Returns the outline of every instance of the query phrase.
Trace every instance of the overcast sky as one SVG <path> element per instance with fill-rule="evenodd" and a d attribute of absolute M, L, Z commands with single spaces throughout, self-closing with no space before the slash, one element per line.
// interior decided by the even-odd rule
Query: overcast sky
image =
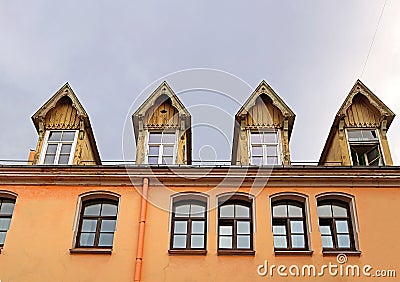
<path fill-rule="evenodd" d="M 150 85 L 152 91 L 158 86 L 153 83 L 174 72 L 194 68 L 209 68 L 224 71 L 241 79 L 254 89 L 264 78 L 297 115 L 291 141 L 292 161 L 318 161 L 321 152 L 336 113 L 358 77 L 396 113 L 400 115 L 400 0 L 388 0 L 377 33 L 364 74 L 360 77 L 385 0 L 279 1 L 93 1 L 36 1 L 0 1 L 0 159 L 26 159 L 30 149 L 35 149 L 37 134 L 30 118 L 67 80 L 89 114 L 102 160 L 122 160 L 122 138 L 124 123 L 140 93 Z M 233 126 L 233 116 L 241 106 L 234 103 L 224 103 L 212 97 L 212 92 L 204 93 L 198 92 L 194 95 L 182 95 L 181 99 L 194 117 L 195 123 L 201 123 L 203 117 L 212 128 L 213 120 L 207 110 L 196 110 L 196 105 L 214 105 L 226 112 L 226 129 L 216 122 L 215 128 L 223 131 L 230 140 Z M 396 117 L 388 133 L 393 157 L 397 166 L 400 162 L 400 118 Z M 193 131 L 194 148 L 193 159 L 199 159 L 197 150 L 213 142 L 212 131 Z M 217 153 L 218 159 L 230 159 L 230 150 L 228 142 L 225 149 Z M 243 90 L 238 100 L 244 102 L 252 92 Z"/>

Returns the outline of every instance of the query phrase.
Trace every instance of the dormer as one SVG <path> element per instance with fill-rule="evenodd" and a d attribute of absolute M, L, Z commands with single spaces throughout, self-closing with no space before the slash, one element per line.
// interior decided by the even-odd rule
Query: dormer
<path fill-rule="evenodd" d="M 88 115 L 84 109 L 68 83 L 66 83 L 31 117 L 39 136 L 38 142 L 34 153 L 33 164 L 54 165 L 101 165 L 101 161 Z"/>
<path fill-rule="evenodd" d="M 319 165 L 332 166 L 389 166 L 393 165 L 392 159 L 389 147 L 386 133 L 392 122 L 395 115 L 390 109 L 359 80 L 357 80 L 335 117 L 322 153 L 319 161 Z"/>
<path fill-rule="evenodd" d="M 233 140 L 232 159 L 231 161 L 232 165 L 255 165 L 259 166 L 266 165 L 286 165 L 290 164 L 290 157 L 289 142 L 291 135 L 295 118 L 295 114 L 293 112 L 269 85 L 263 80 L 248 99 L 235 116 L 235 122 Z"/>
<path fill-rule="evenodd" d="M 139 164 L 163 165 L 184 164 L 191 164 L 191 116 L 187 110 L 165 80 L 149 97 L 138 109 L 132 116 L 136 143 L 136 163 Z"/>

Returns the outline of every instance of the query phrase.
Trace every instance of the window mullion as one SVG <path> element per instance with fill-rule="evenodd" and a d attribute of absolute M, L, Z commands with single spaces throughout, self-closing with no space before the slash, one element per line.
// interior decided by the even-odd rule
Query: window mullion
<path fill-rule="evenodd" d="M 57 149 L 55 154 L 55 158 L 53 164 L 58 164 L 61 151 L 62 144 L 60 141 L 57 145 Z"/>

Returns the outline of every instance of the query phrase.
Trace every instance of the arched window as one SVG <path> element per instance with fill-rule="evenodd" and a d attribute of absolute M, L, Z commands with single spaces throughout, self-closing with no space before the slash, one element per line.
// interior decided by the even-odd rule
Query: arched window
<path fill-rule="evenodd" d="M 15 199 L 2 197 L 1 193 L 0 195 L 0 247 L 1 249 L 4 245 L 7 232 L 9 229 L 15 204 Z"/>

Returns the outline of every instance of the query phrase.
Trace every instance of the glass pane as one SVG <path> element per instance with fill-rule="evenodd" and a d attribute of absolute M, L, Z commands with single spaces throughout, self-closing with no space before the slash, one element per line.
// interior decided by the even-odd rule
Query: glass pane
<path fill-rule="evenodd" d="M 278 157 L 269 157 L 268 155 L 267 160 L 267 165 L 274 165 L 278 164 Z"/>
<path fill-rule="evenodd" d="M 8 230 L 10 225 L 11 219 L 12 218 L 0 218 L 0 231 L 4 231 Z"/>
<path fill-rule="evenodd" d="M 302 217 L 303 215 L 302 208 L 294 205 L 288 205 L 289 218 L 290 217 Z"/>
<path fill-rule="evenodd" d="M 67 155 L 60 155 L 59 157 L 58 164 L 68 164 L 69 162 L 69 157 L 71 156 Z"/>
<path fill-rule="evenodd" d="M 54 164 L 55 155 L 46 155 L 44 160 L 44 164 Z"/>
<path fill-rule="evenodd" d="M 347 131 L 348 135 L 349 141 L 361 141 L 362 139 L 362 135 L 361 130 L 349 130 Z"/>
<path fill-rule="evenodd" d="M 186 248 L 186 235 L 174 235 L 173 244 L 173 248 Z"/>
<path fill-rule="evenodd" d="M 47 154 L 56 154 L 57 148 L 58 145 L 56 144 L 49 144 L 47 147 L 46 155 Z"/>
<path fill-rule="evenodd" d="M 291 233 L 304 233 L 304 226 L 302 221 L 290 221 L 291 231 Z"/>
<path fill-rule="evenodd" d="M 185 221 L 175 221 L 174 228 L 174 233 L 177 234 L 186 234 L 187 232 L 187 222 Z"/>
<path fill-rule="evenodd" d="M 173 164 L 173 157 L 162 157 L 162 164 Z"/>
<path fill-rule="evenodd" d="M 336 227 L 337 233 L 349 233 L 349 231 L 347 221 L 336 221 Z"/>
<path fill-rule="evenodd" d="M 49 139 L 47 140 L 52 141 L 60 141 L 61 139 L 61 131 L 50 131 L 49 135 Z"/>
<path fill-rule="evenodd" d="M 117 206 L 115 204 L 103 203 L 102 208 L 101 215 L 104 216 L 116 216 L 117 214 Z"/>
<path fill-rule="evenodd" d="M 237 234 L 250 234 L 250 222 L 246 222 L 238 221 L 237 224 Z"/>
<path fill-rule="evenodd" d="M 149 155 L 154 156 L 158 156 L 159 154 L 159 146 L 149 146 Z"/>
<path fill-rule="evenodd" d="M 158 164 L 158 156 L 156 157 L 149 156 L 148 159 L 148 164 Z"/>
<path fill-rule="evenodd" d="M 94 244 L 95 233 L 81 233 L 80 240 L 80 245 L 83 246 L 93 246 Z"/>
<path fill-rule="evenodd" d="M 331 205 L 321 205 L 317 207 L 317 212 L 319 217 L 332 217 Z"/>
<path fill-rule="evenodd" d="M 253 158 L 255 156 L 263 156 L 263 151 L 262 146 L 252 146 L 252 154 Z"/>
<path fill-rule="evenodd" d="M 150 133 L 149 136 L 149 143 L 161 143 L 161 133 Z"/>
<path fill-rule="evenodd" d="M 258 133 L 251 133 L 251 144 L 261 144 L 262 142 L 262 134 Z"/>
<path fill-rule="evenodd" d="M 62 141 L 74 141 L 75 133 L 74 131 L 65 131 L 63 132 Z"/>
<path fill-rule="evenodd" d="M 0 214 L 3 215 L 12 215 L 14 208 L 15 203 L 7 200 L 6 201 L 5 199 L 1 205 L 0 210 Z"/>
<path fill-rule="evenodd" d="M 172 146 L 164 146 L 163 149 L 163 156 L 173 156 L 174 154 L 173 149 L 175 148 Z"/>
<path fill-rule="evenodd" d="M 103 232 L 114 232 L 115 230 L 116 224 L 116 220 L 102 220 L 101 229 L 100 231 Z"/>
<path fill-rule="evenodd" d="M 337 236 L 338 242 L 338 247 L 341 248 L 350 248 L 350 236 L 348 235 L 339 235 Z"/>
<path fill-rule="evenodd" d="M 111 247 L 113 243 L 113 239 L 114 235 L 113 233 L 100 233 L 99 243 L 98 246 L 102 246 L 102 247 L 106 246 L 110 246 Z"/>
<path fill-rule="evenodd" d="M 97 220 L 90 220 L 84 219 L 82 223 L 82 226 L 81 231 L 84 232 L 95 232 L 96 230 L 97 224 Z"/>
<path fill-rule="evenodd" d="M 99 202 L 99 204 L 95 204 L 91 205 L 85 207 L 84 211 L 84 215 L 98 216 L 100 215 L 100 211 L 101 205 Z"/>
<path fill-rule="evenodd" d="M 232 226 L 220 226 L 219 234 L 222 235 L 232 235 L 232 230 L 233 230 Z"/>
<path fill-rule="evenodd" d="M 342 216 L 346 217 L 347 215 L 347 209 L 343 207 L 334 205 L 332 205 L 333 210 L 333 214 L 336 218 L 338 216 Z"/>
<path fill-rule="evenodd" d="M 188 204 L 184 204 L 186 205 L 182 205 L 176 206 L 175 211 L 175 217 L 189 217 L 189 213 L 190 205 Z"/>
<path fill-rule="evenodd" d="M 321 234 L 324 235 L 331 235 L 331 231 L 329 226 L 321 226 L 320 224 L 319 229 Z"/>
<path fill-rule="evenodd" d="M 263 165 L 263 158 L 261 157 L 252 157 L 252 165 L 256 165 L 259 166 Z"/>
<path fill-rule="evenodd" d="M 205 208 L 204 206 L 196 205 L 192 204 L 191 207 L 191 217 L 204 217 L 205 215 Z"/>
<path fill-rule="evenodd" d="M 219 239 L 219 248 L 230 249 L 232 249 L 232 237 L 224 237 L 220 236 Z"/>
<path fill-rule="evenodd" d="M 61 154 L 67 154 L 69 155 L 71 151 L 72 145 L 68 144 L 63 144 L 61 148 Z"/>
<path fill-rule="evenodd" d="M 273 234 L 276 235 L 285 235 L 286 233 L 286 227 L 283 225 L 274 225 L 273 228 Z"/>
<path fill-rule="evenodd" d="M 276 145 L 274 146 L 267 146 L 267 156 L 278 156 L 277 150 L 277 146 Z"/>
<path fill-rule="evenodd" d="M 250 208 L 245 206 L 239 205 L 235 205 L 235 216 L 238 218 L 250 218 Z"/>
<path fill-rule="evenodd" d="M 220 215 L 218 216 L 223 217 L 234 217 L 234 205 L 225 205 L 220 207 Z"/>
<path fill-rule="evenodd" d="M 273 217 L 287 217 L 287 205 L 276 205 L 274 206 L 273 207 Z"/>
<path fill-rule="evenodd" d="M 363 140 L 367 141 L 372 140 L 378 140 L 377 135 L 375 130 L 362 130 L 362 134 Z"/>
<path fill-rule="evenodd" d="M 203 221 L 192 221 L 192 234 L 204 234 L 205 232 L 205 222 Z"/>
<path fill-rule="evenodd" d="M 161 143 L 165 144 L 167 143 L 174 144 L 175 142 L 175 134 L 173 133 L 164 133 L 163 136 L 163 142 Z"/>
<path fill-rule="evenodd" d="M 304 235 L 293 235 L 291 236 L 292 244 L 292 248 L 305 248 L 305 240 Z"/>
<path fill-rule="evenodd" d="M 237 248 L 240 249 L 250 249 L 250 235 L 238 235 L 237 238 Z"/>
<path fill-rule="evenodd" d="M 285 236 L 276 236 L 275 234 L 274 239 L 274 247 L 277 248 L 287 248 L 287 241 Z"/>
<path fill-rule="evenodd" d="M 6 234 L 6 232 L 0 232 L 0 246 L 4 245 Z"/>
<path fill-rule="evenodd" d="M 191 238 L 191 248 L 204 248 L 204 235 L 192 235 Z"/>
<path fill-rule="evenodd" d="M 264 132 L 264 143 L 277 143 L 277 133 L 275 132 Z"/>
<path fill-rule="evenodd" d="M 322 236 L 322 247 L 325 248 L 333 248 L 333 241 L 331 236 Z"/>

